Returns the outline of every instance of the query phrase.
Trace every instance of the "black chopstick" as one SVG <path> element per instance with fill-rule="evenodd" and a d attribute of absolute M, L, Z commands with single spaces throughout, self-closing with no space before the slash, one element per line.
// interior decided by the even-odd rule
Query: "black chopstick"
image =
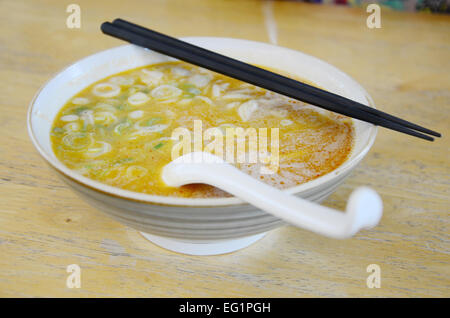
<path fill-rule="evenodd" d="M 432 138 L 384 118 L 378 116 L 367 112 L 362 109 L 354 107 L 350 107 L 334 100 L 328 99 L 326 94 L 320 95 L 305 93 L 302 86 L 298 87 L 292 87 L 292 83 L 299 84 L 314 88 L 318 93 L 327 92 L 299 82 L 292 80 L 289 85 L 263 76 L 234 67 L 234 65 L 224 64 L 205 56 L 197 51 L 193 52 L 188 48 L 179 45 L 167 44 L 167 41 L 161 41 L 161 36 L 166 37 L 160 33 L 155 39 L 150 29 L 144 36 L 143 32 L 132 25 L 133 29 L 129 26 L 123 27 L 129 23 L 119 19 L 114 25 L 108 22 L 102 24 L 102 31 L 107 34 L 114 36 L 140 46 L 152 49 L 159 52 L 220 73 L 236 78 L 281 94 L 313 104 L 326 109 L 378 125 L 418 137 L 424 139 L 432 141 Z M 252 66 L 253 68 L 267 72 L 270 75 L 276 75 L 275 73 L 269 72 Z M 346 101 L 352 101 L 336 95 L 335 95 Z M 174 39 L 183 44 L 188 43 Z M 234 60 L 245 65 L 247 64 Z M 362 105 L 370 109 L 372 108 Z"/>
<path fill-rule="evenodd" d="M 286 85 L 293 85 L 297 88 L 301 87 L 302 90 L 306 91 L 310 94 L 319 95 L 324 95 L 330 99 L 334 99 L 334 103 L 338 103 L 346 107 L 352 107 L 357 108 L 399 124 L 409 128 L 423 132 L 438 137 L 442 137 L 439 133 L 402 119 L 383 112 L 330 92 L 322 90 L 310 85 L 296 81 L 284 76 L 271 72 L 237 60 L 191 44 L 180 40 L 143 27 L 121 19 L 114 19 L 113 24 L 118 26 L 140 34 L 144 36 L 148 36 L 158 40 L 169 45 L 176 46 L 214 60 L 220 63 L 230 65 L 247 72 L 251 72 L 261 76 L 270 76 L 277 80 L 282 82 Z"/>
<path fill-rule="evenodd" d="M 176 47 L 157 40 L 150 36 L 146 36 L 107 22 L 102 25 L 102 31 L 105 33 L 127 41 L 140 46 L 152 49 L 156 51 L 226 75 L 267 89 L 317 106 L 355 118 L 388 128 L 414 136 L 427 140 L 432 141 L 433 138 L 397 124 L 358 109 L 348 107 L 344 107 L 320 96 L 305 94 L 300 90 L 283 84 L 270 79 L 237 69 L 232 66 L 222 64 L 198 54 L 193 53 L 183 47 Z"/>

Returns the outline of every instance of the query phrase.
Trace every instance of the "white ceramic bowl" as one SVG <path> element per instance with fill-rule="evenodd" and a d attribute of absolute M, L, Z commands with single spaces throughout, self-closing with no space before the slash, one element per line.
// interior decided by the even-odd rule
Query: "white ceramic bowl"
<path fill-rule="evenodd" d="M 172 250 L 189 254 L 218 254 L 232 251 L 248 245 L 260 238 L 268 231 L 282 225 L 282 221 L 235 198 L 180 198 L 151 195 L 129 191 L 106 185 L 85 177 L 67 168 L 57 159 L 52 150 L 50 140 L 51 125 L 60 108 L 74 95 L 89 85 L 110 75 L 140 66 L 172 60 L 168 57 L 133 45 L 125 45 L 97 53 L 81 60 L 70 66 L 58 74 L 43 86 L 31 103 L 28 115 L 28 128 L 29 134 L 36 148 L 46 161 L 71 188 L 89 203 L 126 225 L 143 232 L 144 236 L 159 245 Z M 367 105 L 373 105 L 370 97 L 364 89 L 350 77 L 334 67 L 318 59 L 293 50 L 258 42 L 226 38 L 192 37 L 184 40 L 202 47 L 254 64 L 266 66 L 298 76 L 318 85 L 323 88 Z M 319 202 L 331 194 L 370 149 L 376 136 L 377 127 L 354 119 L 355 131 L 355 143 L 351 154 L 345 162 L 335 170 L 314 180 L 286 190 L 288 192 L 309 200 Z"/>

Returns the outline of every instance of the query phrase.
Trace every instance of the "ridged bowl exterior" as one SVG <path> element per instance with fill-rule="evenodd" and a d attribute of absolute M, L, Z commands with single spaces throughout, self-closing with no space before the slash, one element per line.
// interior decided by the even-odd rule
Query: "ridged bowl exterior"
<path fill-rule="evenodd" d="M 93 206 L 120 222 L 137 230 L 155 235 L 177 239 L 192 241 L 207 241 L 237 238 L 266 232 L 283 225 L 283 221 L 248 204 L 244 204 L 225 206 L 212 206 L 190 207 L 152 204 L 131 200 L 127 200 L 107 194 L 85 186 L 73 180 L 58 172 L 59 176 L 82 198 Z M 342 175 L 325 183 L 319 189 L 296 195 L 311 201 L 320 202 L 330 195 L 344 180 L 347 175 Z"/>

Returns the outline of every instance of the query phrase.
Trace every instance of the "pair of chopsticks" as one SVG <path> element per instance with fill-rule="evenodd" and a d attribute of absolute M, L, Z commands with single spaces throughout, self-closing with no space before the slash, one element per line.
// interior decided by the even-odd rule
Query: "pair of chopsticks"
<path fill-rule="evenodd" d="M 428 129 L 346 98 L 315 87 L 228 57 L 202 48 L 129 22 L 121 19 L 117 19 L 112 22 L 104 22 L 101 26 L 102 32 L 131 43 L 190 63 L 266 89 L 316 106 L 357 119 L 430 141 L 434 140 L 431 136 L 441 137 L 440 133 Z"/>

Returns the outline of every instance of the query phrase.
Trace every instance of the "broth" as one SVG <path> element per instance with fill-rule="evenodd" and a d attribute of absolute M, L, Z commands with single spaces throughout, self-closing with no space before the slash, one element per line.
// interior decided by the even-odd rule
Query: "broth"
<path fill-rule="evenodd" d="M 312 180 L 333 170 L 343 163 L 350 154 L 353 142 L 353 125 L 349 118 L 323 110 L 240 81 L 182 62 L 168 62 L 143 67 L 116 74 L 91 85 L 69 100 L 55 118 L 51 133 L 52 147 L 57 158 L 68 167 L 87 177 L 114 186 L 133 191 L 158 195 L 185 197 L 223 197 L 229 194 L 211 186 L 200 184 L 188 185 L 176 188 L 166 186 L 161 178 L 161 170 L 171 159 L 172 146 L 178 141 L 172 139 L 172 130 L 184 126 L 192 132 L 195 120 L 201 120 L 204 130 L 215 127 L 224 131 L 231 127 L 254 128 L 279 128 L 279 170 L 273 174 L 261 174 L 261 163 L 234 163 L 239 169 L 277 188 L 287 188 Z"/>

